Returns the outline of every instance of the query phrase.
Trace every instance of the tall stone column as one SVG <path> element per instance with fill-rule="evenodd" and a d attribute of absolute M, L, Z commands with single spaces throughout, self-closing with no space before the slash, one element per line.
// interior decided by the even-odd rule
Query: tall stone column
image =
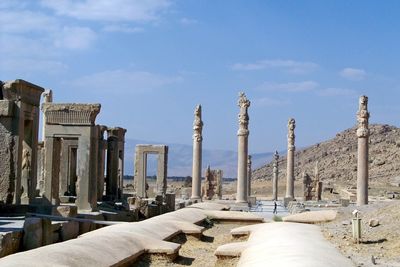
<path fill-rule="evenodd" d="M 295 126 L 295 119 L 291 118 L 290 118 L 288 122 L 288 141 L 287 162 L 287 177 L 286 194 L 286 198 L 290 198 L 294 199 L 294 164 L 295 142 L 295 136 L 294 132 Z"/>
<path fill-rule="evenodd" d="M 44 191 L 43 196 L 46 201 L 46 205 L 59 205 L 60 201 L 59 196 L 59 177 L 60 165 L 59 163 L 60 159 L 60 155 L 61 143 L 60 138 L 46 137 L 44 143 L 45 153 L 44 184 Z"/>
<path fill-rule="evenodd" d="M 107 140 L 108 144 L 107 151 L 107 168 L 106 191 L 106 195 L 109 200 L 116 200 L 119 196 L 122 191 L 122 187 L 123 164 L 124 138 L 126 130 L 120 127 L 116 127 L 114 128 L 107 128 L 107 133 L 108 137 Z"/>
<path fill-rule="evenodd" d="M 97 200 L 101 202 L 104 193 L 105 171 L 107 140 L 104 139 L 104 134 L 107 130 L 107 127 L 103 125 L 98 125 L 99 140 L 97 141 L 99 142 L 98 147 L 98 169 L 97 174 L 98 172 L 97 187 Z"/>
<path fill-rule="evenodd" d="M 252 166 L 251 155 L 248 155 L 247 168 L 247 183 L 248 187 L 247 192 L 248 192 L 248 196 L 251 196 L 251 178 Z"/>
<path fill-rule="evenodd" d="M 201 105 L 197 105 L 194 113 L 193 132 L 194 130 L 193 137 L 193 153 L 192 176 L 192 192 L 191 199 L 195 201 L 201 201 L 201 179 L 202 157 L 202 131 L 203 123 L 201 117 Z"/>
<path fill-rule="evenodd" d="M 357 128 L 358 145 L 358 149 L 357 180 L 357 206 L 368 204 L 368 157 L 369 127 L 368 129 L 369 117 L 370 115 L 367 108 L 368 104 L 368 96 L 361 96 L 359 100 L 359 109 L 357 113 L 358 129 Z"/>
<path fill-rule="evenodd" d="M 44 98 L 44 103 L 52 103 L 53 101 L 53 93 L 51 89 L 50 89 L 48 90 L 47 90 L 42 94 Z M 45 128 L 46 130 L 45 124 L 46 118 L 44 112 L 42 114 L 42 141 L 46 140 L 45 139 Z"/>
<path fill-rule="evenodd" d="M 278 199 L 278 173 L 279 175 L 278 164 L 279 156 L 278 151 L 275 151 L 274 157 L 273 170 L 273 200 L 277 201 Z"/>
<path fill-rule="evenodd" d="M 248 113 L 248 109 L 251 103 L 243 92 L 240 92 L 239 95 L 238 106 L 240 107 L 240 111 L 238 117 L 239 121 L 238 140 L 238 165 L 237 186 L 237 190 L 236 203 L 248 203 L 248 195 L 247 188 L 248 190 L 247 179 L 247 169 L 248 147 L 248 138 L 249 132 L 248 128 L 249 118 Z"/>

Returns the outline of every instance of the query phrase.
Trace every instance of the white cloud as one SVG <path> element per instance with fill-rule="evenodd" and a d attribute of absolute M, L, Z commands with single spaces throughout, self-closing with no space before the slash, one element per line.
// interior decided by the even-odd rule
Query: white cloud
<path fill-rule="evenodd" d="M 270 69 L 274 68 L 283 70 L 290 73 L 300 74 L 304 74 L 309 73 L 315 71 L 319 67 L 318 64 L 311 62 L 302 62 L 290 60 L 282 60 L 279 59 L 275 60 L 261 60 L 254 63 L 236 63 L 231 66 L 233 70 L 249 71 L 266 69 Z"/>
<path fill-rule="evenodd" d="M 327 89 L 322 89 L 318 91 L 318 95 L 323 96 L 328 96 L 326 97 L 335 96 L 356 96 L 356 91 L 350 89 L 342 88 L 325 88 Z"/>
<path fill-rule="evenodd" d="M 145 30 L 141 27 L 134 27 L 126 25 L 105 25 L 102 30 L 106 32 L 114 32 L 131 33 L 137 33 L 142 32 Z"/>
<path fill-rule="evenodd" d="M 319 85 L 317 82 L 313 81 L 303 81 L 301 82 L 277 83 L 271 82 L 265 82 L 257 87 L 256 89 L 260 90 L 269 91 L 291 92 L 302 92 L 311 91 L 317 89 Z"/>
<path fill-rule="evenodd" d="M 4 72 L 8 71 L 15 72 L 30 73 L 35 72 L 58 73 L 67 70 L 68 66 L 63 63 L 58 61 L 48 60 L 26 59 L 7 59 L 0 62 L 0 70 L 4 71 Z"/>
<path fill-rule="evenodd" d="M 183 78 L 180 76 L 169 76 L 163 75 L 142 71 L 116 70 L 106 71 L 97 73 L 82 77 L 72 82 L 72 86 L 82 89 L 91 89 L 97 91 L 103 91 L 110 92 L 110 90 L 114 93 L 118 92 L 121 93 L 145 92 L 150 90 L 158 89 L 173 84 L 182 82 Z"/>
<path fill-rule="evenodd" d="M 61 31 L 56 34 L 54 42 L 55 47 L 61 48 L 74 49 L 84 49 L 89 48 L 92 43 L 96 38 L 96 33 L 89 28 L 85 27 L 63 27 Z"/>
<path fill-rule="evenodd" d="M 42 0 L 41 2 L 43 6 L 47 7 L 55 11 L 57 15 L 62 15 L 84 20 L 103 21 L 137 21 L 141 22 L 157 20 L 161 12 L 168 8 L 171 5 L 169 0 L 112 0 L 114 1 L 106 0 L 86 0 L 82 1 L 66 0 Z"/>
<path fill-rule="evenodd" d="M 26 10 L 0 10 L 0 32 L 5 33 L 19 33 L 40 32 L 55 31 L 57 22 L 54 18 L 38 12 L 33 12 Z"/>
<path fill-rule="evenodd" d="M 345 78 L 350 80 L 357 81 L 363 80 L 365 79 L 367 74 L 365 70 L 361 69 L 351 68 L 344 68 L 340 73 L 341 76 Z"/>
<path fill-rule="evenodd" d="M 197 24 L 198 22 L 196 19 L 192 19 L 184 17 L 185 18 L 182 18 L 178 21 L 183 25 L 190 25 Z"/>
<path fill-rule="evenodd" d="M 290 101 L 289 100 L 285 100 L 275 99 L 267 97 L 263 97 L 263 98 L 254 99 L 253 101 L 255 106 L 264 107 L 272 107 L 289 105 L 290 103 Z"/>

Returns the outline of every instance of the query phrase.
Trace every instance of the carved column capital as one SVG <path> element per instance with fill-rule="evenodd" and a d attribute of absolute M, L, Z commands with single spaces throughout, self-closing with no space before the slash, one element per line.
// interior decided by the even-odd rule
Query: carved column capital
<path fill-rule="evenodd" d="M 370 113 L 369 115 L 368 108 L 368 97 L 364 95 L 360 97 L 359 102 L 359 109 L 357 113 L 357 120 L 358 124 L 357 135 L 360 138 L 367 138 L 369 135 L 369 126 L 368 128 Z"/>
<path fill-rule="evenodd" d="M 238 105 L 240 108 L 239 115 L 238 113 L 239 129 L 237 135 L 240 136 L 248 136 L 249 134 L 248 126 L 249 122 L 248 109 L 249 108 L 251 103 L 243 92 L 239 93 Z"/>
<path fill-rule="evenodd" d="M 203 122 L 201 116 L 202 118 L 202 112 L 201 105 L 197 105 L 195 109 L 194 114 L 193 131 L 194 131 L 193 136 L 193 140 L 197 141 L 195 142 L 200 142 L 203 140 L 202 135 Z"/>

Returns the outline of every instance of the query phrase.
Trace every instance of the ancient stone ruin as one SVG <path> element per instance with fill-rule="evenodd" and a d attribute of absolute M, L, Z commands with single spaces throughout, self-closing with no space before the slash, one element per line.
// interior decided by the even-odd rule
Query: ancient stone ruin
<path fill-rule="evenodd" d="M 294 199 L 294 182 L 295 178 L 294 173 L 294 164 L 295 142 L 295 132 L 294 134 L 295 126 L 295 119 L 291 118 L 290 118 L 288 122 L 288 133 L 287 138 L 288 138 L 287 159 L 287 175 L 286 194 L 286 198 L 289 199 Z"/>
<path fill-rule="evenodd" d="M 194 201 L 201 201 L 201 180 L 202 158 L 202 139 L 203 141 L 202 133 L 203 123 L 201 117 L 201 105 L 198 105 L 195 110 L 194 115 L 195 116 L 193 124 L 193 150 L 192 185 L 192 192 L 191 199 Z"/>
<path fill-rule="evenodd" d="M 157 195 L 163 195 L 166 193 L 167 183 L 168 152 L 168 146 L 164 145 L 137 145 L 135 152 L 135 176 L 134 180 L 135 182 L 136 196 L 143 198 L 147 198 L 147 184 L 146 180 L 147 168 L 147 154 L 158 154 L 158 160 L 157 177 L 155 191 L 154 193 Z"/>
<path fill-rule="evenodd" d="M 33 202 L 36 195 L 37 167 L 36 168 L 38 139 L 40 95 L 44 92 L 43 88 L 25 81 L 20 79 L 7 82 L 1 84 L 0 105 L 0 138 L 1 142 L 0 147 L 0 185 L 0 202 L 8 204 L 29 204 Z"/>
<path fill-rule="evenodd" d="M 357 113 L 358 129 L 357 128 L 358 145 L 357 168 L 357 205 L 363 205 L 368 204 L 368 180 L 369 178 L 368 173 L 369 163 L 368 159 L 369 157 L 368 153 L 369 133 L 368 123 L 369 123 L 368 100 L 368 96 L 361 96 L 359 100 L 359 109 Z"/>
<path fill-rule="evenodd" d="M 279 170 L 279 166 L 278 162 L 279 160 L 279 156 L 278 151 L 275 151 L 274 156 L 273 170 L 273 174 L 272 187 L 273 187 L 272 194 L 272 199 L 276 201 L 278 200 L 278 182 Z"/>
<path fill-rule="evenodd" d="M 202 197 L 204 200 L 221 199 L 222 197 L 222 187 L 223 171 L 219 169 L 215 170 L 211 170 L 209 165 L 208 166 L 205 173 L 205 178 L 203 182 L 202 191 Z"/>
<path fill-rule="evenodd" d="M 248 109 L 251 103 L 243 92 L 240 92 L 239 95 L 238 105 L 240 109 L 238 117 L 239 125 L 239 129 L 237 133 L 238 139 L 238 165 L 237 186 L 236 203 L 246 204 L 247 206 L 248 200 L 248 179 L 247 175 L 248 147 L 248 139 L 249 133 L 248 126 L 249 122 Z"/>

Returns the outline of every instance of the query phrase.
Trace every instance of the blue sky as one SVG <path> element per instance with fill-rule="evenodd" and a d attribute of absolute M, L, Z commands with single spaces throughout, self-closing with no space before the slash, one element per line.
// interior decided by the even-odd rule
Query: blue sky
<path fill-rule="evenodd" d="M 0 80 L 21 78 L 53 90 L 55 102 L 100 102 L 103 108 L 96 122 L 107 125 L 125 127 L 129 138 L 172 143 L 191 144 L 194 105 L 203 104 L 204 148 L 237 150 L 237 96 L 239 91 L 244 91 L 252 102 L 250 109 L 250 153 L 286 149 L 286 126 L 288 117 L 295 117 L 297 122 L 296 135 L 297 146 L 306 146 L 332 137 L 339 131 L 354 126 L 359 95 L 368 94 L 371 122 L 398 125 L 400 90 L 398 72 L 400 68 L 400 19 L 398 15 L 400 1 L 173 1 L 93 0 L 23 1 L 1 0 L 0 5 Z"/>

